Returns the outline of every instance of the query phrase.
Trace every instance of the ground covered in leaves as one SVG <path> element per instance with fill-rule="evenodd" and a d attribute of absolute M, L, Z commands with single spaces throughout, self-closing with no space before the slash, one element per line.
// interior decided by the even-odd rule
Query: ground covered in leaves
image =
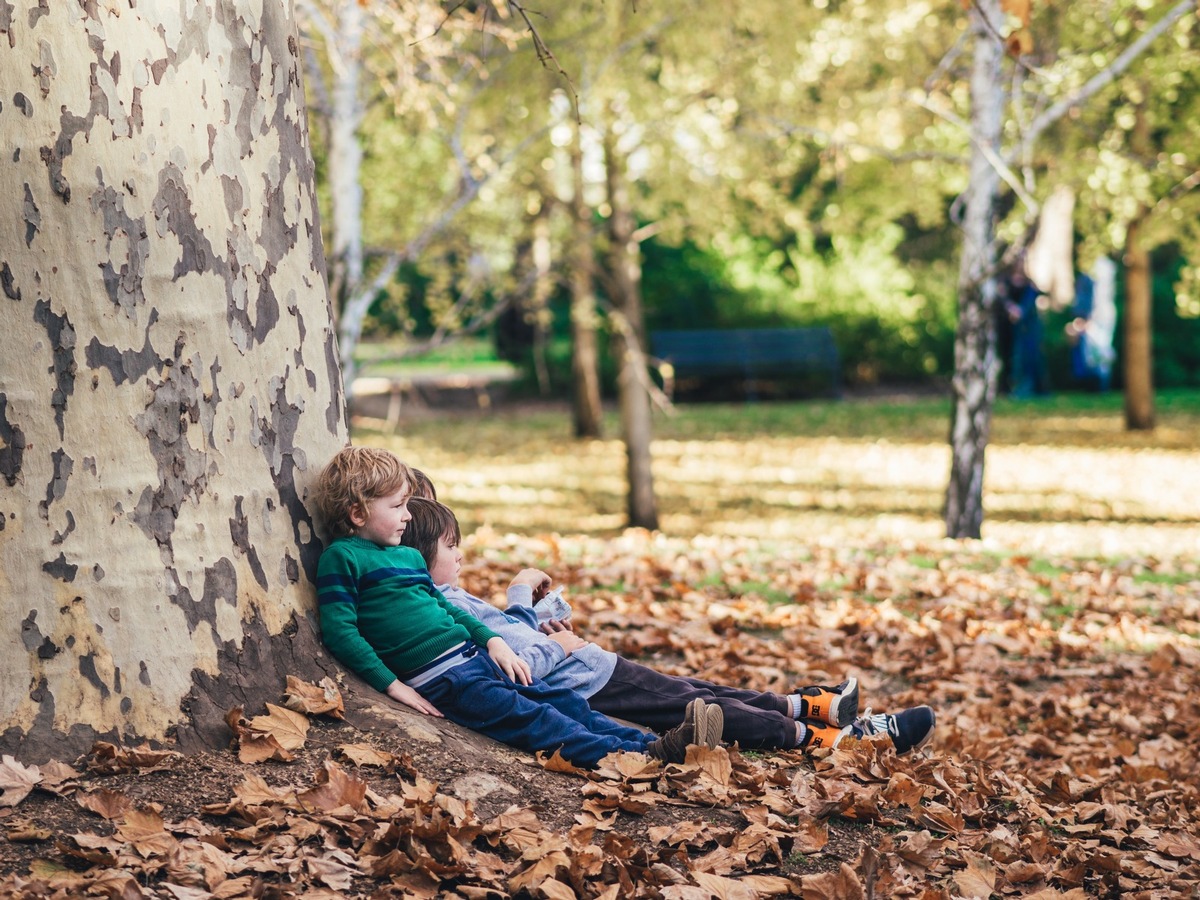
<path fill-rule="evenodd" d="M 337 718 L 338 685 L 282 684 L 279 706 L 230 712 L 232 749 L 194 758 L 100 744 L 85 758 L 30 767 L 6 757 L 0 767 L 0 895 L 26 897 L 202 898 L 279 897 L 945 897 L 1188 897 L 1200 892 L 1200 576 L 1195 557 L 1100 561 L 1078 556 L 1033 556 L 991 545 L 840 546 L 731 537 L 676 539 L 630 531 L 617 539 L 507 536 L 484 530 L 470 539 L 464 582 L 478 594 L 497 598 L 520 565 L 539 564 L 567 589 L 580 634 L 663 669 L 766 690 L 859 676 L 865 704 L 878 710 L 929 702 L 940 716 L 936 740 L 925 756 L 897 758 L 886 741 L 851 743 L 820 756 L 695 750 L 685 765 L 664 767 L 636 756 L 616 758 L 593 774 L 525 756 L 420 717 L 401 715 L 395 729 L 362 731 Z"/>

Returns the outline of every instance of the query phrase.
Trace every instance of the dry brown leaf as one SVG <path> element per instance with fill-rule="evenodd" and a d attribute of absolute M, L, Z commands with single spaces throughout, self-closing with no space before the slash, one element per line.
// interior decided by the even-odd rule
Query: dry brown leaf
<path fill-rule="evenodd" d="M 326 760 L 315 776 L 315 786 L 298 794 L 297 799 L 302 807 L 319 809 L 325 812 L 330 812 L 345 807 L 357 812 L 364 808 L 366 796 L 366 781 L 347 772 L 332 760 Z"/>
<path fill-rule="evenodd" d="M 268 714 L 257 716 L 250 720 L 249 725 L 253 730 L 273 737 L 284 750 L 291 751 L 301 749 L 304 745 L 309 728 L 309 720 L 305 715 L 283 707 L 267 703 Z"/>
<path fill-rule="evenodd" d="M 843 862 L 837 871 L 801 877 L 800 896 L 806 900 L 865 900 L 864 888 L 855 871 L 847 864 Z"/>
<path fill-rule="evenodd" d="M 54 836 L 54 832 L 48 829 L 25 820 L 16 820 L 6 823 L 5 832 L 7 839 L 11 842 L 18 843 L 27 842 L 31 843 L 45 841 Z"/>
<path fill-rule="evenodd" d="M 128 796 L 120 792 L 103 789 L 81 793 L 76 796 L 76 801 L 81 807 L 109 820 L 117 819 L 123 816 L 132 808 L 133 802 Z"/>
<path fill-rule="evenodd" d="M 117 825 L 116 834 L 120 839 L 129 843 L 143 857 L 166 854 L 176 847 L 177 843 L 176 839 L 166 832 L 164 822 L 160 814 L 152 809 L 136 809 L 127 812 L 122 823 Z"/>
<path fill-rule="evenodd" d="M 390 753 L 378 750 L 368 745 L 355 743 L 356 744 L 342 744 L 337 747 L 337 753 L 356 766 L 370 766 L 385 767 L 395 762 L 397 757 Z"/>
<path fill-rule="evenodd" d="M 89 771 L 101 774 L 117 774 L 131 772 L 147 773 L 161 770 L 172 766 L 182 759 L 182 754 L 176 751 L 156 750 L 145 744 L 132 748 L 125 748 L 103 741 L 96 741 L 90 752 Z"/>
<path fill-rule="evenodd" d="M 240 737 L 238 749 L 238 756 L 241 762 L 249 764 L 260 763 L 272 759 L 286 762 L 291 761 L 296 757 L 283 747 L 275 736 L 271 734 L 262 734 L 246 731 Z"/>
<path fill-rule="evenodd" d="M 964 871 L 956 872 L 953 877 L 955 884 L 965 900 L 987 900 L 993 893 L 996 882 L 995 866 L 991 859 L 985 856 L 964 850 L 961 855 L 967 865 Z"/>
<path fill-rule="evenodd" d="M 25 766 L 6 753 L 0 760 L 0 807 L 14 807 L 27 797 L 43 778 L 37 766 Z"/>
<path fill-rule="evenodd" d="M 268 784 L 261 776 L 250 774 L 241 782 L 235 790 L 236 797 L 243 803 L 250 805 L 263 805 L 275 803 L 287 804 L 295 800 L 295 792 L 291 788 L 278 789 Z"/>
<path fill-rule="evenodd" d="M 536 754 L 536 758 L 542 767 L 549 771 L 586 776 L 588 772 L 574 765 L 563 758 L 557 749 L 552 754 L 548 756 L 544 753 L 540 753 Z"/>
<path fill-rule="evenodd" d="M 570 860 L 566 853 L 561 850 L 555 850 L 538 858 L 529 866 L 508 880 L 508 889 L 514 893 L 523 890 L 536 891 L 546 880 L 554 880 L 558 871 L 569 869 L 570 865 Z"/>
<path fill-rule="evenodd" d="M 335 684 L 328 676 L 322 679 L 317 685 L 302 680 L 290 674 L 287 678 L 287 686 L 284 698 L 284 705 L 294 711 L 311 715 L 326 714 L 336 719 L 344 719 L 344 705 L 342 697 Z"/>
<path fill-rule="evenodd" d="M 759 894 L 755 889 L 745 884 L 741 880 L 699 871 L 695 871 L 691 873 L 697 884 L 702 887 L 718 900 L 757 900 Z"/>
<path fill-rule="evenodd" d="M 696 766 L 708 777 L 723 787 L 727 787 L 731 784 L 732 765 L 728 751 L 722 747 L 711 749 L 697 745 L 691 745 L 687 748 L 685 764 Z"/>
<path fill-rule="evenodd" d="M 42 790 L 62 796 L 74 792 L 82 775 L 70 765 L 57 760 L 51 760 L 39 767 L 42 779 L 38 786 Z"/>
<path fill-rule="evenodd" d="M 306 858 L 305 863 L 309 873 L 314 879 L 323 883 L 330 888 L 339 891 L 348 891 L 352 886 L 352 880 L 358 873 L 352 864 L 353 859 L 340 851 L 335 851 L 316 858 L 312 857 Z"/>

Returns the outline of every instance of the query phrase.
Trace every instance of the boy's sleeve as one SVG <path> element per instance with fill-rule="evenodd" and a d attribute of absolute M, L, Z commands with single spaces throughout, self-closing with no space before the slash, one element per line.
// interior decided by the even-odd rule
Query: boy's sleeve
<path fill-rule="evenodd" d="M 358 603 L 357 579 L 348 560 L 332 546 L 319 559 L 317 588 L 322 639 L 335 658 L 377 690 L 383 692 L 398 678 L 382 661 L 374 649 L 360 632 L 357 619 Z"/>
<path fill-rule="evenodd" d="M 439 604 L 453 617 L 456 622 L 466 628 L 472 640 L 481 647 L 485 647 L 490 638 L 501 637 L 477 619 L 448 600 L 434 587 L 428 588 L 436 598 Z"/>
<path fill-rule="evenodd" d="M 529 585 L 517 584 L 509 587 L 506 593 L 507 605 L 505 612 L 509 617 L 533 629 L 538 630 L 538 621 L 536 612 L 532 606 L 532 589 Z"/>

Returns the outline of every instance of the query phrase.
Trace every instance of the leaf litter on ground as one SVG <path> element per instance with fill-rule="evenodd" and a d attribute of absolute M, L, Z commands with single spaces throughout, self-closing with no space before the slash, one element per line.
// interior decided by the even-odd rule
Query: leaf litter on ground
<path fill-rule="evenodd" d="M 554 804 L 530 802 L 518 787 L 501 807 L 459 795 L 414 739 L 356 734 L 344 723 L 338 687 L 288 680 L 282 705 L 228 717 L 237 744 L 220 763 L 231 780 L 221 799 L 149 799 L 137 787 L 184 763 L 178 753 L 101 743 L 74 765 L 25 766 L 6 756 L 0 770 L 7 847 L 28 848 L 0 883 L 3 896 L 161 898 L 458 896 L 619 897 L 1172 897 L 1200 892 L 1200 580 L 1193 560 L 1150 557 L 1113 563 L 1067 556 L 998 555 L 981 545 L 843 547 L 770 545 L 744 538 L 672 540 L 631 530 L 617 539 L 497 536 L 484 531 L 469 540 L 466 587 L 499 603 L 516 568 L 537 564 L 567 589 L 579 634 L 668 672 L 775 692 L 857 675 L 866 704 L 881 712 L 927 702 L 938 711 L 937 740 L 926 754 L 898 758 L 886 739 L 855 741 L 815 754 L 692 748 L 684 764 L 664 765 L 636 754 L 610 757 L 594 772 L 579 771 L 555 754 L 523 760 L 544 770 Z"/>

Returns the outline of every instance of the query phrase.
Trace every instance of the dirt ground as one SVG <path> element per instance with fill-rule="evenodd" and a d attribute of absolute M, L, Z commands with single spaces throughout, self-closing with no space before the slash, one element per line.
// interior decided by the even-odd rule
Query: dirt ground
<path fill-rule="evenodd" d="M 385 881 L 356 874 L 344 881 L 282 877 L 269 866 L 235 893 L 236 869 L 182 893 L 168 870 L 149 864 L 157 852 L 131 841 L 135 854 L 146 854 L 132 865 L 118 853 L 106 860 L 106 846 L 129 838 L 127 810 L 153 811 L 174 838 L 196 833 L 213 845 L 227 847 L 247 839 L 245 827 L 255 816 L 223 811 L 257 778 L 279 795 L 300 794 L 321 782 L 330 763 L 365 782 L 368 794 L 384 797 L 421 786 L 445 804 L 445 796 L 462 801 L 472 823 L 493 823 L 518 810 L 533 812 L 544 836 L 565 836 L 598 819 L 587 795 L 594 782 L 582 773 L 555 771 L 528 754 L 517 752 L 446 722 L 413 715 L 382 700 L 351 716 L 359 725 L 326 716 L 312 716 L 305 742 L 290 761 L 242 762 L 235 748 L 192 755 L 147 752 L 146 758 L 101 752 L 70 761 L 77 775 L 48 789 L 43 784 L 13 808 L 0 810 L 0 827 L 8 837 L 0 845 L 0 895 L 7 897 L 110 895 L 124 897 L 324 896 L 334 882 L 340 889 L 329 896 L 392 896 Z M 606 851 L 635 859 L 639 848 L 654 847 L 656 834 L 694 822 L 728 835 L 743 830 L 748 823 L 738 803 L 696 803 L 678 795 L 667 800 L 610 810 L 601 825 Z M 780 877 L 835 870 L 844 862 L 852 863 L 879 835 L 857 823 L 832 824 L 820 854 L 769 858 L 755 869 Z M 632 871 L 667 865 L 683 880 L 691 867 L 686 853 L 651 853 L 631 866 Z M 797 754 L 771 754 L 778 771 L 800 770 L 812 776 L 812 761 Z M 453 883 L 397 896 L 456 896 L 463 884 Z M 743 768 L 756 769 L 769 757 L 721 750 Z M 353 765 L 346 748 L 360 754 L 373 750 L 388 763 Z M 107 870 L 135 873 L 115 894 L 103 874 Z M 125 798 L 98 813 L 84 798 Z M 498 882 L 488 896 L 507 894 Z M 706 841 L 700 849 L 715 847 L 718 842 Z M 664 881 L 661 870 L 651 881 Z"/>

